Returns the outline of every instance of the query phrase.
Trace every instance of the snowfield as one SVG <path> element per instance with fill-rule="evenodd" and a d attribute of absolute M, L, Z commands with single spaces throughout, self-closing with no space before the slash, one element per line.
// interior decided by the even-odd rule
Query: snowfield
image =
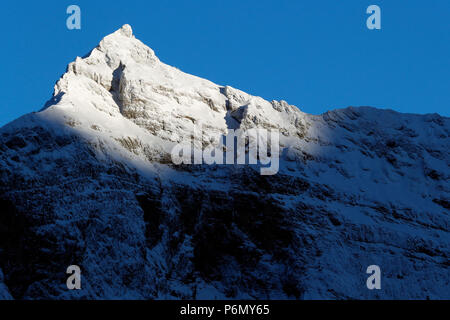
<path fill-rule="evenodd" d="M 53 97 L 40 112 L 25 115 L 0 129 L 0 299 L 385 299 L 450 299 L 450 119 L 436 114 L 416 115 L 365 107 L 336 110 L 320 115 L 309 115 L 284 101 L 267 101 L 228 86 L 222 86 L 185 73 L 160 61 L 154 51 L 135 38 L 129 25 L 104 38 L 90 54 L 69 64 L 67 71 L 57 83 Z M 169 154 L 175 144 L 192 139 L 192 127 L 201 124 L 205 130 L 201 148 L 216 144 L 231 129 L 265 128 L 280 131 L 280 172 L 273 176 L 261 176 L 257 167 L 244 165 L 173 165 Z M 66 285 L 66 268 L 74 263 L 82 268 L 82 290 L 68 291 Z M 366 267 L 377 264 L 382 270 L 382 290 L 367 290 Z"/>

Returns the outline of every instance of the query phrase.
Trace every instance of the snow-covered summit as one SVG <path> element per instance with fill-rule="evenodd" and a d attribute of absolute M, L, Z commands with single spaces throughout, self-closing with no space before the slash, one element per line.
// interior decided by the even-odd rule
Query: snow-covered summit
<path fill-rule="evenodd" d="M 288 137 L 304 137 L 307 129 L 307 116 L 294 106 L 289 105 L 284 101 L 267 101 L 228 86 L 222 86 L 181 71 L 160 61 L 153 50 L 134 37 L 131 27 L 125 24 L 121 29 L 107 36 L 84 58 L 79 57 L 68 65 L 67 71 L 55 86 L 54 94 L 42 112 L 26 118 L 33 126 L 37 120 L 51 126 L 61 126 L 66 130 L 71 128 L 86 139 L 95 141 L 100 138 L 105 149 L 113 149 L 115 154 L 122 154 L 139 162 L 165 158 L 173 144 L 191 138 L 194 127 L 201 126 L 204 130 L 202 147 L 218 144 L 222 136 L 227 134 L 229 129 L 260 127 L 279 130 L 282 134 L 284 145 L 288 143 Z M 25 118 L 13 124 L 20 126 L 25 125 Z M 140 147 L 130 151 L 129 142 Z"/>
<path fill-rule="evenodd" d="M 106 37 L 88 56 L 73 61 L 56 85 L 54 95 L 42 111 L 24 116 L 0 129 L 0 208 L 0 275 L 0 297 L 29 298 L 268 298 L 449 298 L 450 219 L 449 214 L 450 119 L 435 114 L 415 115 L 366 107 L 335 110 L 318 116 L 306 114 L 284 101 L 269 101 L 183 72 L 162 62 L 151 49 L 135 38 L 129 24 Z M 191 138 L 193 126 L 201 124 L 204 130 L 202 147 L 213 144 L 230 129 L 266 128 L 280 130 L 281 158 L 279 174 L 265 178 L 249 166 L 174 166 L 167 155 L 174 144 Z M 75 263 L 82 266 L 85 277 L 83 290 L 75 293 L 66 291 L 61 278 L 67 266 Z M 383 275 L 383 291 L 368 291 L 365 285 L 367 265 L 379 264 Z"/>

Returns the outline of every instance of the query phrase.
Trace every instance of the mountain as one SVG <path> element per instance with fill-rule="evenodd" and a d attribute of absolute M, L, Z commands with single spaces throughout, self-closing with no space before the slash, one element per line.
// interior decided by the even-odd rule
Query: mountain
<path fill-rule="evenodd" d="M 131 27 L 127 25 L 103 39 L 90 54 L 69 64 L 67 71 L 57 83 L 53 97 L 40 112 L 26 115 L 0 128 L 0 299 L 289 299 L 450 299 L 450 293 L 450 188 L 449 181 L 450 119 L 436 114 L 416 115 L 365 107 L 336 110 L 320 115 L 309 115 L 283 101 L 267 101 L 228 86 L 222 86 L 185 73 L 160 61 L 153 51 L 134 37 Z M 204 133 L 196 148 L 221 147 L 221 140 L 233 129 L 247 130 L 261 128 L 280 132 L 280 162 L 277 174 L 261 175 L 258 165 L 174 165 L 170 151 L 179 144 L 191 141 L 193 127 L 201 125 Z M 66 268 L 71 265 L 81 266 L 82 290 L 68 290 Z M 369 290 L 366 285 L 369 265 L 378 265 L 381 270 L 381 290 Z"/>

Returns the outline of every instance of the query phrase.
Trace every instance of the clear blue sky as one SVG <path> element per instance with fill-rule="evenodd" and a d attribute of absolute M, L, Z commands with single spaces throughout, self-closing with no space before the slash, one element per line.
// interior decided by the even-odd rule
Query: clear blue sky
<path fill-rule="evenodd" d="M 39 110 L 51 96 L 54 84 L 65 71 L 66 65 L 77 57 L 88 53 L 105 36 L 128 22 L 132 26 L 137 37 L 155 50 L 160 59 L 185 71 L 211 80 L 219 84 L 226 84 L 268 99 L 283 99 L 309 113 L 319 114 L 333 108 L 366 105 L 412 113 L 437 113 L 450 116 L 450 0 L 444 0 L 357 0 L 271 1 L 217 0 L 153 1 L 14 1 L 2 2 L 0 9 L 2 27 L 0 79 L 1 96 L 0 126 L 28 112 Z M 71 4 L 80 5 L 82 12 L 82 30 L 69 32 L 66 27 L 66 8 Z M 371 31 L 366 28 L 366 8 L 372 4 L 380 5 L 382 12 L 382 31 Z"/>

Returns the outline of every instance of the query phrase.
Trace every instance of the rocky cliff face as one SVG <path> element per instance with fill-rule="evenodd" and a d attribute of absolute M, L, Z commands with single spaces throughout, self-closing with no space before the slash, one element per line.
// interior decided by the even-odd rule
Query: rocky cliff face
<path fill-rule="evenodd" d="M 161 62 L 152 50 L 135 38 L 127 25 L 105 38 L 86 58 L 77 58 L 56 85 L 54 96 L 42 111 L 24 116 L 0 129 L 0 299 L 76 299 L 83 298 L 186 299 L 220 298 L 281 299 L 450 298 L 449 269 L 450 227 L 449 210 L 450 120 L 435 114 L 421 116 L 363 107 L 331 111 L 319 116 L 308 115 L 283 101 L 267 101 L 227 86 L 221 86 L 182 72 Z M 246 165 L 173 165 L 169 153 L 175 144 L 191 139 L 193 125 L 202 125 L 204 130 L 201 146 L 217 145 L 230 129 L 266 128 L 279 130 L 281 150 L 279 174 L 263 177 L 255 167 Z M 66 288 L 66 268 L 74 263 L 82 268 L 82 290 L 70 291 Z M 376 264 L 382 269 L 382 289 L 370 291 L 366 286 L 366 267 Z"/>

